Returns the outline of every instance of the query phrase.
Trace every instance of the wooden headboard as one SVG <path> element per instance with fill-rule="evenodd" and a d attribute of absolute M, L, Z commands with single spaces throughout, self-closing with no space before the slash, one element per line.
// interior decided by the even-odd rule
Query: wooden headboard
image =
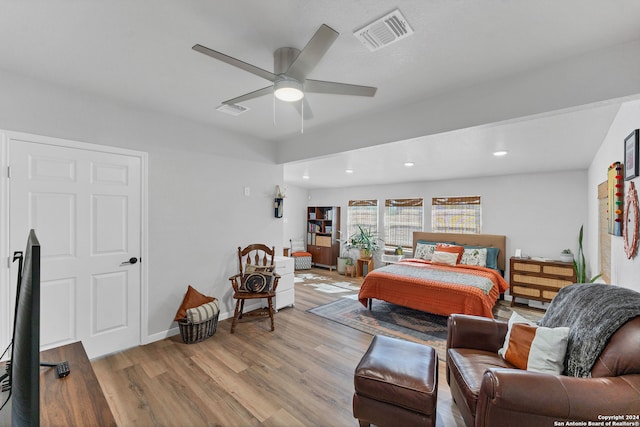
<path fill-rule="evenodd" d="M 500 248 L 497 265 L 500 270 L 504 271 L 506 266 L 506 236 L 500 235 L 478 234 L 437 233 L 431 232 L 413 232 L 413 249 L 415 254 L 416 245 L 418 240 L 423 240 L 437 242 L 454 242 L 460 245 L 469 245 Z"/>

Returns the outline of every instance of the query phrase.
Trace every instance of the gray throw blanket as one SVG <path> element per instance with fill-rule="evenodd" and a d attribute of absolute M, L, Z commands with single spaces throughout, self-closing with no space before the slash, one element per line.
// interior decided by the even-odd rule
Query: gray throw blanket
<path fill-rule="evenodd" d="M 565 373 L 570 376 L 581 377 L 589 377 L 593 366 L 606 345 L 610 337 L 625 323 L 630 319 L 640 315 L 640 293 L 629 289 L 613 285 L 599 284 L 576 284 L 562 288 L 552 302 L 539 324 L 546 327 L 569 327 L 570 331 L 568 339 L 567 354 L 565 358 Z"/>

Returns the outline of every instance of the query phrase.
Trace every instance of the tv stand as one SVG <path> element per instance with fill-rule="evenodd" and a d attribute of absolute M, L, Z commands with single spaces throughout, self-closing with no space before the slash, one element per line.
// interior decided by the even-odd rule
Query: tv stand
<path fill-rule="evenodd" d="M 66 360 L 73 369 L 73 373 L 63 378 L 58 378 L 56 369 L 40 369 L 40 426 L 57 426 L 61 425 L 76 426 L 86 425 L 112 427 L 117 425 L 81 341 L 40 352 L 41 360 Z M 4 415 L 0 413 L 0 426 L 4 426 Z M 10 401 L 2 412 L 9 413 Z"/>
<path fill-rule="evenodd" d="M 58 378 L 55 369 L 42 370 L 40 377 L 41 412 L 40 421 L 40 426 L 59 425 L 63 419 L 63 424 L 72 425 L 116 426 L 116 423 L 81 341 L 51 349 L 41 352 L 41 360 L 67 360 L 74 370 L 68 377 Z"/>

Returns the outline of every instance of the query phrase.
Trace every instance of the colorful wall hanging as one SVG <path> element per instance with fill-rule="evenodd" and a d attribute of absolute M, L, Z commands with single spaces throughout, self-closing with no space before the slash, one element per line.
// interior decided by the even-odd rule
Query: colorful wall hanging
<path fill-rule="evenodd" d="M 623 228 L 624 242 L 624 247 L 625 253 L 628 259 L 632 259 L 637 254 L 639 225 L 639 218 L 638 197 L 633 180 L 630 184 L 626 197 L 624 211 L 624 224 Z"/>
<path fill-rule="evenodd" d="M 609 166 L 608 173 L 608 233 L 617 236 L 622 236 L 623 204 L 624 183 L 623 178 L 623 165 L 619 162 L 615 162 Z"/>

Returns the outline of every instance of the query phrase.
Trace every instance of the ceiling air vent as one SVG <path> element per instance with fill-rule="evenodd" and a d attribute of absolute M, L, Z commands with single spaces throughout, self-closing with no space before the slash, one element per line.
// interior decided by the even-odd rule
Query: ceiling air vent
<path fill-rule="evenodd" d="M 235 116 L 237 116 L 249 110 L 249 108 L 240 105 L 234 104 L 223 104 L 216 108 L 217 112 L 218 111 Z"/>
<path fill-rule="evenodd" d="M 359 29 L 354 32 L 354 36 L 371 51 L 376 51 L 390 44 L 407 37 L 413 34 L 413 30 L 408 23 L 400 11 L 397 9 L 390 13 Z"/>

